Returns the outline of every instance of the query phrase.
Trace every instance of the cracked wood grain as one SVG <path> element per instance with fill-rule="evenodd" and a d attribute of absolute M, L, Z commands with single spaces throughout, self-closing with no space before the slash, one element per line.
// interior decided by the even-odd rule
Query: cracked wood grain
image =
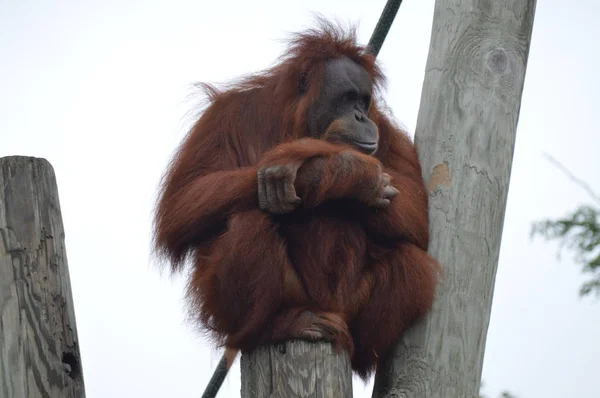
<path fill-rule="evenodd" d="M 345 352 L 338 353 L 333 350 L 331 344 L 323 342 L 313 343 L 301 341 L 290 341 L 280 344 L 261 347 L 249 353 L 243 353 L 241 360 L 242 383 L 241 392 L 241 398 L 276 398 L 280 397 L 293 398 L 341 398 L 352 397 L 352 380 L 349 359 Z"/>
<path fill-rule="evenodd" d="M 51 165 L 44 159 L 17 156 L 0 158 L 0 398 L 81 398 L 85 396 L 83 379 L 65 247 L 65 239 L 55 176 Z"/>
<path fill-rule="evenodd" d="M 431 239 L 430 252 L 444 267 L 444 275 L 433 310 L 426 319 L 410 330 L 387 357 L 376 376 L 373 397 L 439 398 L 446 397 L 477 397 L 479 388 L 506 205 L 517 125 L 536 5 L 536 0 L 436 0 L 432 34 L 415 137 L 423 172 L 430 191 L 430 221 Z"/>

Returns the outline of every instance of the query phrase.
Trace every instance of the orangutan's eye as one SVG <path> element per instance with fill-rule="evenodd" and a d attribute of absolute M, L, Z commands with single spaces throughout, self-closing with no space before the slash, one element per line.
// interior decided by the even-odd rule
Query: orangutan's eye
<path fill-rule="evenodd" d="M 344 93 L 343 97 L 343 101 L 346 102 L 350 102 L 355 103 L 358 99 L 358 94 L 357 92 L 352 90 L 353 91 L 348 91 Z"/>

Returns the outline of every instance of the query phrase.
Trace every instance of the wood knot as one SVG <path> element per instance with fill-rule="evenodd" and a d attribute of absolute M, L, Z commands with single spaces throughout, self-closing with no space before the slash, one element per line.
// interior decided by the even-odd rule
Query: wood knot
<path fill-rule="evenodd" d="M 508 56 L 503 49 L 496 49 L 490 53 L 487 62 L 488 66 L 494 73 L 499 74 L 503 74 L 507 70 L 509 61 Z"/>
<path fill-rule="evenodd" d="M 62 358 L 63 366 L 65 370 L 70 378 L 75 379 L 79 378 L 81 372 L 81 368 L 80 363 L 77 356 L 70 352 L 64 352 Z"/>

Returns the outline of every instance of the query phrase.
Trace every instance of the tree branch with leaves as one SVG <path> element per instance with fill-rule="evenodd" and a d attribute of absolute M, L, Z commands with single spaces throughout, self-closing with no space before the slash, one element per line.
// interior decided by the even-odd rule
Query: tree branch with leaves
<path fill-rule="evenodd" d="M 574 252 L 576 262 L 582 265 L 582 272 L 591 276 L 580 288 L 580 295 L 585 296 L 593 292 L 600 298 L 600 198 L 589 185 L 574 175 L 556 159 L 546 154 L 547 159 L 561 170 L 572 182 L 584 189 L 594 204 L 589 205 L 582 205 L 565 217 L 554 220 L 545 220 L 534 223 L 531 231 L 532 237 L 540 236 L 548 240 L 560 240 L 561 249 L 565 247 Z"/>

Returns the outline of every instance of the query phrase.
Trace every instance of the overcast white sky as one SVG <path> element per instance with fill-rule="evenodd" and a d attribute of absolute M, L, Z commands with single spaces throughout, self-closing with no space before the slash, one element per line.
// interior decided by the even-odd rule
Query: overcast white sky
<path fill-rule="evenodd" d="M 163 397 L 200 397 L 220 355 L 184 323 L 181 278 L 171 279 L 157 271 L 149 253 L 151 218 L 157 184 L 165 165 L 189 126 L 191 84 L 198 81 L 220 82 L 269 66 L 281 52 L 286 33 L 310 26 L 313 12 L 360 24 L 360 39 L 366 43 L 386 0 L 368 1 L 244 1 L 4 0 L 0 4 L 0 156 L 25 155 L 48 158 L 56 170 L 66 233 L 67 249 L 88 398 Z M 529 240 L 530 223 L 541 218 L 561 216 L 587 200 L 586 195 L 541 156 L 548 151 L 600 191 L 598 152 L 600 139 L 597 117 L 600 101 L 598 41 L 600 37 L 600 1 L 543 0 L 538 4 L 519 126 L 484 369 L 485 392 L 496 394 L 505 387 L 523 398 L 600 397 L 600 304 L 577 298 L 582 277 L 568 254 L 557 260 L 557 244 Z M 414 133 L 433 16 L 433 0 L 405 0 L 379 57 L 389 78 L 388 101 L 400 121 Z M 221 397 L 239 397 L 239 368 L 237 364 L 224 385 Z M 355 397 L 369 397 L 372 384 L 355 383 Z"/>

